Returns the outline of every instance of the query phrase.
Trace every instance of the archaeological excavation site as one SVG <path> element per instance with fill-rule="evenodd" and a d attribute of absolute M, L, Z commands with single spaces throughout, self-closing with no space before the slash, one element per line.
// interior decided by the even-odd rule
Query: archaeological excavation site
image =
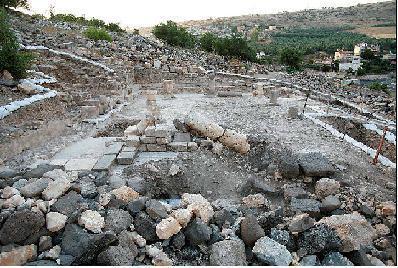
<path fill-rule="evenodd" d="M 391 89 L 373 90 L 371 86 L 353 83 L 343 87 L 340 72 L 326 72 L 307 69 L 291 72 L 277 65 L 244 60 L 201 50 L 170 45 L 152 36 L 147 37 L 135 31 L 109 32 L 110 40 L 94 40 L 86 35 L 90 28 L 84 24 L 63 19 L 51 19 L 7 9 L 7 20 L 21 55 L 31 55 L 30 65 L 23 76 L 3 64 L 0 51 L 0 265 L 58 266 L 93 265 L 120 266 L 397 266 L 396 185 L 396 76 Z M 282 26 L 283 19 L 281 15 L 269 19 Z M 0 37 L 7 36 L 7 31 L 0 29 Z M 0 9 L 0 27 L 5 16 Z M 0 40 L 0 50 L 8 46 Z"/>

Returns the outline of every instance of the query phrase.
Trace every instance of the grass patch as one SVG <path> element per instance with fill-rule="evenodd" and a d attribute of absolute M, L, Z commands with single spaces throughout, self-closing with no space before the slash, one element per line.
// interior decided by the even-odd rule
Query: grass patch
<path fill-rule="evenodd" d="M 112 38 L 106 30 L 104 29 L 93 27 L 89 27 L 84 33 L 84 35 L 88 38 L 92 40 L 98 41 L 99 40 L 105 40 L 109 42 L 113 41 L 112 40 Z"/>

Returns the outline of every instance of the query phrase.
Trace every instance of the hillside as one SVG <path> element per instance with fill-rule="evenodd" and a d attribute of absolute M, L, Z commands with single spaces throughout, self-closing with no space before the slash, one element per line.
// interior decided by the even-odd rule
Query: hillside
<path fill-rule="evenodd" d="M 396 1 L 383 2 L 367 4 L 360 4 L 356 6 L 305 10 L 296 12 L 286 12 L 275 14 L 267 14 L 263 15 L 259 14 L 225 18 L 211 19 L 199 21 L 188 21 L 181 24 L 192 29 L 201 29 L 233 27 L 234 26 L 251 28 L 256 26 L 267 28 L 272 25 L 288 28 L 291 27 L 320 27 L 325 26 L 329 27 L 350 25 L 356 28 L 384 24 L 395 24 L 396 18 Z"/>

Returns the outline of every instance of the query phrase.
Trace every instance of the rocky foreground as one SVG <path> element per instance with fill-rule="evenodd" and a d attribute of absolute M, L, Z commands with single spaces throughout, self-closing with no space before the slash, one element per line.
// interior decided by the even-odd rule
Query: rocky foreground
<path fill-rule="evenodd" d="M 254 193 L 243 197 L 240 202 L 230 199 L 220 199 L 210 202 L 201 195 L 186 193 L 175 199 L 152 199 L 144 195 L 145 184 L 137 184 L 136 180 L 127 181 L 111 179 L 105 172 L 66 172 L 54 165 L 44 164 L 32 169 L 22 170 L 3 169 L 0 173 L 1 185 L 0 241 L 1 245 L 0 265 L 176 265 L 344 265 L 396 265 L 396 205 L 392 202 L 370 203 L 363 202 L 334 179 L 318 177 L 331 171 L 327 163 L 315 167 L 301 159 L 301 164 L 312 177 L 305 177 L 313 191 L 307 191 L 298 184 L 286 184 L 281 192 L 284 205 L 277 205 L 266 197 L 277 193 L 264 181 L 258 180 L 250 181 L 247 185 Z M 154 164 L 145 164 L 146 171 L 156 175 L 161 172 Z M 167 176 L 179 176 L 180 168 L 173 163 Z"/>

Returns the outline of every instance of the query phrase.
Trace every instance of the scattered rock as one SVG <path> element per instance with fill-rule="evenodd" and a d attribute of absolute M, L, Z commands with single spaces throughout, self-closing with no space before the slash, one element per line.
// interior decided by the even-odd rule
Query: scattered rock
<path fill-rule="evenodd" d="M 146 211 L 149 216 L 155 220 L 162 219 L 164 219 L 168 217 L 168 214 L 166 209 L 164 205 L 160 202 L 156 200 L 152 199 L 146 202 Z"/>
<path fill-rule="evenodd" d="M 51 232 L 56 232 L 60 230 L 65 227 L 66 222 L 68 217 L 67 216 L 57 212 L 50 212 L 46 215 L 47 229 Z"/>
<path fill-rule="evenodd" d="M 146 250 L 148 254 L 152 259 L 152 263 L 156 266 L 169 266 L 173 265 L 173 263 L 171 259 L 161 250 L 154 246 L 147 246 L 147 250 Z"/>
<path fill-rule="evenodd" d="M 126 211 L 121 209 L 109 209 L 105 221 L 105 230 L 110 230 L 118 234 L 124 230 L 128 229 L 129 227 L 132 223 L 132 218 L 130 214 Z M 144 227 L 148 228 L 148 225 Z"/>
<path fill-rule="evenodd" d="M 280 244 L 266 236 L 257 240 L 253 248 L 253 252 L 258 259 L 265 264 L 276 266 L 287 266 L 292 262 L 292 257 L 290 253 L 286 248 L 286 247 Z"/>
<path fill-rule="evenodd" d="M 26 197 L 32 197 L 39 196 L 47 187 L 50 182 L 52 182 L 52 180 L 48 178 L 40 178 L 33 182 L 31 182 L 22 187 L 21 190 L 20 189 L 22 195 Z"/>
<path fill-rule="evenodd" d="M 94 233 L 100 233 L 103 231 L 100 229 L 104 228 L 105 224 L 104 218 L 96 211 L 89 210 L 85 210 L 81 215 L 78 221 L 79 225 L 83 226 L 88 230 Z"/>
<path fill-rule="evenodd" d="M 341 203 L 338 197 L 334 196 L 328 196 L 324 198 L 321 203 L 320 210 L 324 212 L 329 212 L 338 209 L 341 205 Z"/>
<path fill-rule="evenodd" d="M 44 226 L 45 220 L 42 214 L 26 210 L 18 211 L 13 214 L 7 218 L 0 231 L 0 242 L 5 245 L 12 243 L 17 243 L 22 242 L 32 235 L 38 232 L 40 228 Z"/>
<path fill-rule="evenodd" d="M 156 228 L 156 224 L 149 215 L 144 212 L 143 212 L 138 213 L 138 214 L 134 220 L 135 228 L 138 233 L 144 238 L 148 241 L 152 242 L 157 240 Z"/>
<path fill-rule="evenodd" d="M 340 187 L 340 183 L 336 181 L 333 179 L 325 178 L 323 178 L 316 182 L 315 189 L 315 193 L 318 197 L 323 198 L 327 196 L 336 194 L 338 191 Z"/>
<path fill-rule="evenodd" d="M 245 250 L 245 246 L 242 241 L 237 239 L 238 240 L 226 240 L 215 243 L 211 247 L 209 260 L 211 266 L 246 266 L 247 264 Z"/>
<path fill-rule="evenodd" d="M 387 201 L 382 203 L 377 207 L 381 209 L 381 213 L 383 216 L 387 216 L 396 215 L 396 204 L 394 202 L 390 201 Z"/>
<path fill-rule="evenodd" d="M 2 190 L 1 198 L 7 199 L 10 198 L 15 195 L 19 195 L 19 191 L 15 188 L 8 186 L 6 187 Z"/>
<path fill-rule="evenodd" d="M 179 232 L 181 230 L 181 226 L 180 225 L 176 219 L 172 217 L 167 217 L 169 218 L 164 219 L 159 223 L 157 224 L 156 228 L 156 232 L 157 236 L 161 239 L 168 239 Z"/>
<path fill-rule="evenodd" d="M 63 196 L 58 199 L 51 207 L 52 210 L 60 213 L 65 215 L 69 218 L 72 218 L 73 216 L 77 216 L 78 213 L 85 207 L 84 202 L 84 200 L 82 196 L 73 191 L 70 191 L 70 192 Z"/>
<path fill-rule="evenodd" d="M 23 246 L 10 250 L 12 251 L 2 252 L 0 255 L 0 265 L 3 266 L 20 266 L 25 264 L 30 261 L 35 259 L 37 256 L 37 249 L 35 245 L 28 245 L 27 246 Z"/>
<path fill-rule="evenodd" d="M 291 210 L 297 213 L 307 213 L 311 216 L 317 216 L 320 212 L 320 202 L 316 200 L 312 199 L 300 199 L 292 198 L 291 200 L 290 207 L 291 205 Z"/>
<path fill-rule="evenodd" d="M 274 228 L 272 228 L 269 237 L 273 240 L 277 242 L 282 245 L 287 246 L 287 243 L 288 245 L 290 239 L 289 232 L 285 230 L 281 230 Z"/>
<path fill-rule="evenodd" d="M 251 208 L 255 208 L 262 207 L 268 205 L 268 200 L 261 194 L 256 194 L 252 195 L 249 195 L 243 198 L 242 197 L 242 201 L 247 207 Z"/>
<path fill-rule="evenodd" d="M 312 152 L 308 153 L 299 154 L 298 159 L 300 167 L 305 175 L 311 177 L 326 177 L 334 174 L 335 170 L 335 169 L 326 157 L 321 154 L 322 153 L 316 152 Z"/>
<path fill-rule="evenodd" d="M 263 229 L 259 224 L 255 216 L 248 214 L 241 222 L 241 236 L 246 245 L 251 246 L 260 238 L 266 235 Z"/>
<path fill-rule="evenodd" d="M 297 215 L 290 221 L 289 226 L 288 228 L 290 232 L 297 232 L 299 233 L 304 231 L 307 230 L 313 226 L 314 226 L 315 220 L 308 215 L 309 214 L 303 213 L 305 214 L 301 214 Z"/>
<path fill-rule="evenodd" d="M 178 209 L 174 211 L 173 211 L 171 215 L 171 216 L 175 218 L 180 225 L 184 228 L 185 228 L 190 221 L 192 217 L 192 211 L 187 209 Z"/>
<path fill-rule="evenodd" d="M 317 257 L 316 255 L 311 255 L 307 256 L 304 256 L 300 262 L 300 266 L 320 266 L 320 262 Z"/>
<path fill-rule="evenodd" d="M 322 223 L 334 229 L 338 235 L 342 242 L 340 249 L 343 252 L 347 252 L 355 250 L 359 250 L 361 246 L 365 246 L 371 244 L 372 242 L 377 236 L 376 230 L 369 224 L 363 216 L 356 212 L 352 213 L 354 214 L 335 215 L 321 219 L 318 223 Z"/>
<path fill-rule="evenodd" d="M 203 223 L 200 219 L 196 218 L 187 226 L 184 233 L 188 241 L 193 245 L 197 245 L 204 244 L 205 242 L 210 240 L 210 238 L 212 231 L 210 227 Z"/>
<path fill-rule="evenodd" d="M 122 200 L 123 202 L 127 203 L 138 198 L 139 197 L 139 193 L 135 191 L 131 188 L 127 186 L 123 186 L 119 188 L 112 191 L 113 194 L 115 195 L 116 199 Z"/>
<path fill-rule="evenodd" d="M 69 180 L 61 178 L 54 181 L 50 182 L 46 188 L 42 193 L 43 198 L 46 200 L 50 200 L 58 198 L 64 194 L 70 187 L 71 185 Z"/>
<path fill-rule="evenodd" d="M 97 255 L 105 249 L 112 243 L 116 241 L 116 236 L 112 234 L 100 233 L 102 234 L 90 234 L 86 231 L 77 225 L 73 224 L 68 224 L 65 228 L 62 238 L 62 242 L 61 247 L 64 254 L 73 256 L 75 258 L 72 264 L 92 264 Z"/>
<path fill-rule="evenodd" d="M 110 246 L 109 248 L 99 254 L 97 258 L 97 263 L 102 265 L 113 266 L 131 266 L 133 263 L 135 257 L 133 253 L 127 248 L 126 248 L 119 246 Z"/>
<path fill-rule="evenodd" d="M 345 257 L 338 252 L 330 252 L 330 253 L 326 255 L 322 262 L 322 265 L 325 266 L 354 266 L 354 264 Z"/>
<path fill-rule="evenodd" d="M 341 241 L 336 232 L 331 228 L 323 224 L 319 224 L 304 232 L 299 236 L 298 240 L 298 244 L 301 250 L 302 250 L 307 254 L 312 254 L 320 252 L 324 252 L 332 250 L 338 250 L 341 245 Z"/>
<path fill-rule="evenodd" d="M 208 223 L 210 220 L 214 215 L 214 211 L 211 205 L 202 195 L 198 194 L 190 194 L 184 193 L 182 196 L 182 204 L 187 205 L 187 209 L 193 212 L 193 214 L 200 218 L 204 223 Z"/>

